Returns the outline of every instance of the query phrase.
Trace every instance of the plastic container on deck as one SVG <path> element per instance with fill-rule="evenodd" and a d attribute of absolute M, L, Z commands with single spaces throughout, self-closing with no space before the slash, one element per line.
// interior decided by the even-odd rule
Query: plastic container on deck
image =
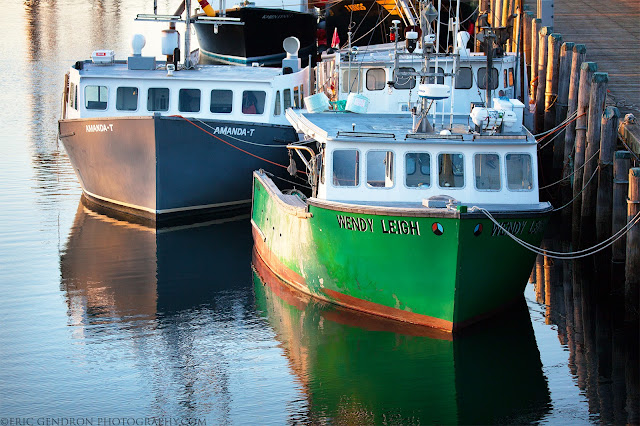
<path fill-rule="evenodd" d="M 327 96 L 323 93 L 318 93 L 304 98 L 305 107 L 309 113 L 319 113 L 325 111 L 329 109 L 329 100 Z"/>
<path fill-rule="evenodd" d="M 345 110 L 355 113 L 366 113 L 368 109 L 369 99 L 365 96 L 360 94 L 354 93 L 350 93 L 347 98 L 346 106 Z"/>

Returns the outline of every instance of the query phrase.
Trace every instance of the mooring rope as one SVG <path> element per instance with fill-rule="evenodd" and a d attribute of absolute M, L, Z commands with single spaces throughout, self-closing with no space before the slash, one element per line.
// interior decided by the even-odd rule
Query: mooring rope
<path fill-rule="evenodd" d="M 517 237 L 511 233 L 506 229 L 485 209 L 477 206 L 472 206 L 468 211 L 479 211 L 483 213 L 500 229 L 517 243 L 523 247 L 537 254 L 556 259 L 569 260 L 581 258 L 590 256 L 608 247 L 624 235 L 634 226 L 640 221 L 640 212 L 635 215 L 624 227 L 605 240 L 589 248 L 573 252 L 559 252 L 548 250 L 544 250 Z"/>
<path fill-rule="evenodd" d="M 561 207 L 553 209 L 552 212 L 555 212 L 563 209 L 573 203 L 583 192 L 596 175 L 600 167 L 598 164 L 595 169 L 592 175 L 583 187 L 573 199 L 566 204 Z"/>
<path fill-rule="evenodd" d="M 562 182 L 563 181 L 571 177 L 578 171 L 585 167 L 586 164 L 594 158 L 596 157 L 596 155 L 600 152 L 599 148 L 594 154 L 594 155 L 584 162 L 585 163 L 573 172 L 565 177 L 564 177 L 557 181 L 539 188 L 540 190 L 549 188 L 550 187 Z"/>
<path fill-rule="evenodd" d="M 236 146 L 230 143 L 199 126 L 195 123 L 183 116 L 179 115 L 172 115 L 169 117 L 175 117 L 180 118 L 207 134 L 220 141 L 228 145 L 233 148 L 253 157 L 259 159 L 268 163 L 282 168 L 287 169 L 287 166 L 280 164 L 259 156 Z M 305 171 L 299 170 L 300 173 L 307 174 Z"/>

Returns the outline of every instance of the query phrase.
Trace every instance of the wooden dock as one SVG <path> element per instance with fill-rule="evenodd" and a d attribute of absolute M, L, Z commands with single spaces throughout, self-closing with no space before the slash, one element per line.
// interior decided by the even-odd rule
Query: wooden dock
<path fill-rule="evenodd" d="M 553 0 L 553 32 L 562 34 L 564 42 L 585 43 L 587 48 L 586 60 L 598 63 L 598 72 L 607 72 L 609 77 L 607 105 L 616 106 L 622 114 L 633 113 L 640 122 L 640 0 L 617 0 L 603 1 L 581 0 Z M 636 154 L 640 154 L 640 125 L 624 125 L 620 135 Z M 536 1 L 528 0 L 524 3 L 535 13 Z M 543 8 L 552 2 L 543 2 Z"/>

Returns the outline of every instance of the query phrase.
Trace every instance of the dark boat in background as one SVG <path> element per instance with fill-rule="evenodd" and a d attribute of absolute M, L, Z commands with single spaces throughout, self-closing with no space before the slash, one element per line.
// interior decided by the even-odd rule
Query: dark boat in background
<path fill-rule="evenodd" d="M 226 10 L 224 18 L 229 20 L 222 24 L 213 24 L 206 20 L 207 16 L 203 14 L 198 15 L 194 23 L 200 47 L 200 59 L 202 63 L 241 65 L 251 66 L 254 62 L 264 66 L 279 66 L 285 57 L 282 47 L 285 39 L 290 36 L 298 38 L 301 47 L 299 53 L 303 66 L 307 66 L 309 55 L 316 56 L 316 18 L 313 14 L 300 11 L 267 7 L 240 6 L 235 8 Z"/>

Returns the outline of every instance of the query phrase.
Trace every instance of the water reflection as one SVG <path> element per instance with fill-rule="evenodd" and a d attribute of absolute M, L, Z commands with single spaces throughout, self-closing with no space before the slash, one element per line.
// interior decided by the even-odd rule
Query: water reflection
<path fill-rule="evenodd" d="M 308 400 L 310 421 L 314 423 L 392 424 L 464 424 L 527 423 L 539 421 L 550 411 L 550 398 L 527 309 L 524 302 L 507 314 L 451 340 L 451 335 L 424 328 L 400 324 L 350 311 L 309 298 L 291 289 L 271 273 L 258 257 L 254 255 L 254 285 L 257 308 L 263 312 L 284 348 L 292 369 L 302 384 Z"/>
<path fill-rule="evenodd" d="M 93 211 L 79 203 L 74 222 L 65 249 L 60 258 L 61 282 L 67 297 L 72 323 L 76 325 L 107 321 L 128 321 L 151 320 L 205 307 L 214 307 L 220 292 L 231 292 L 242 289 L 250 279 L 250 248 L 252 243 L 249 226 L 245 217 L 185 227 L 159 230 L 116 219 Z"/>
<path fill-rule="evenodd" d="M 568 348 L 569 356 L 569 368 L 579 388 L 587 398 L 590 414 L 605 424 L 638 424 L 640 420 L 639 408 L 640 404 L 640 369 L 638 349 L 639 342 L 637 325 L 625 322 L 623 292 L 624 282 L 617 265 L 611 263 L 610 256 L 599 256 L 570 261 L 559 261 L 539 256 L 531 278 L 534 282 L 537 301 L 545 306 L 545 323 L 557 327 L 559 341 Z M 544 241 L 542 246 L 548 249 L 569 252 L 571 247 L 567 240 L 557 238 Z M 552 223 L 553 235 L 562 235 L 559 223 Z"/>

